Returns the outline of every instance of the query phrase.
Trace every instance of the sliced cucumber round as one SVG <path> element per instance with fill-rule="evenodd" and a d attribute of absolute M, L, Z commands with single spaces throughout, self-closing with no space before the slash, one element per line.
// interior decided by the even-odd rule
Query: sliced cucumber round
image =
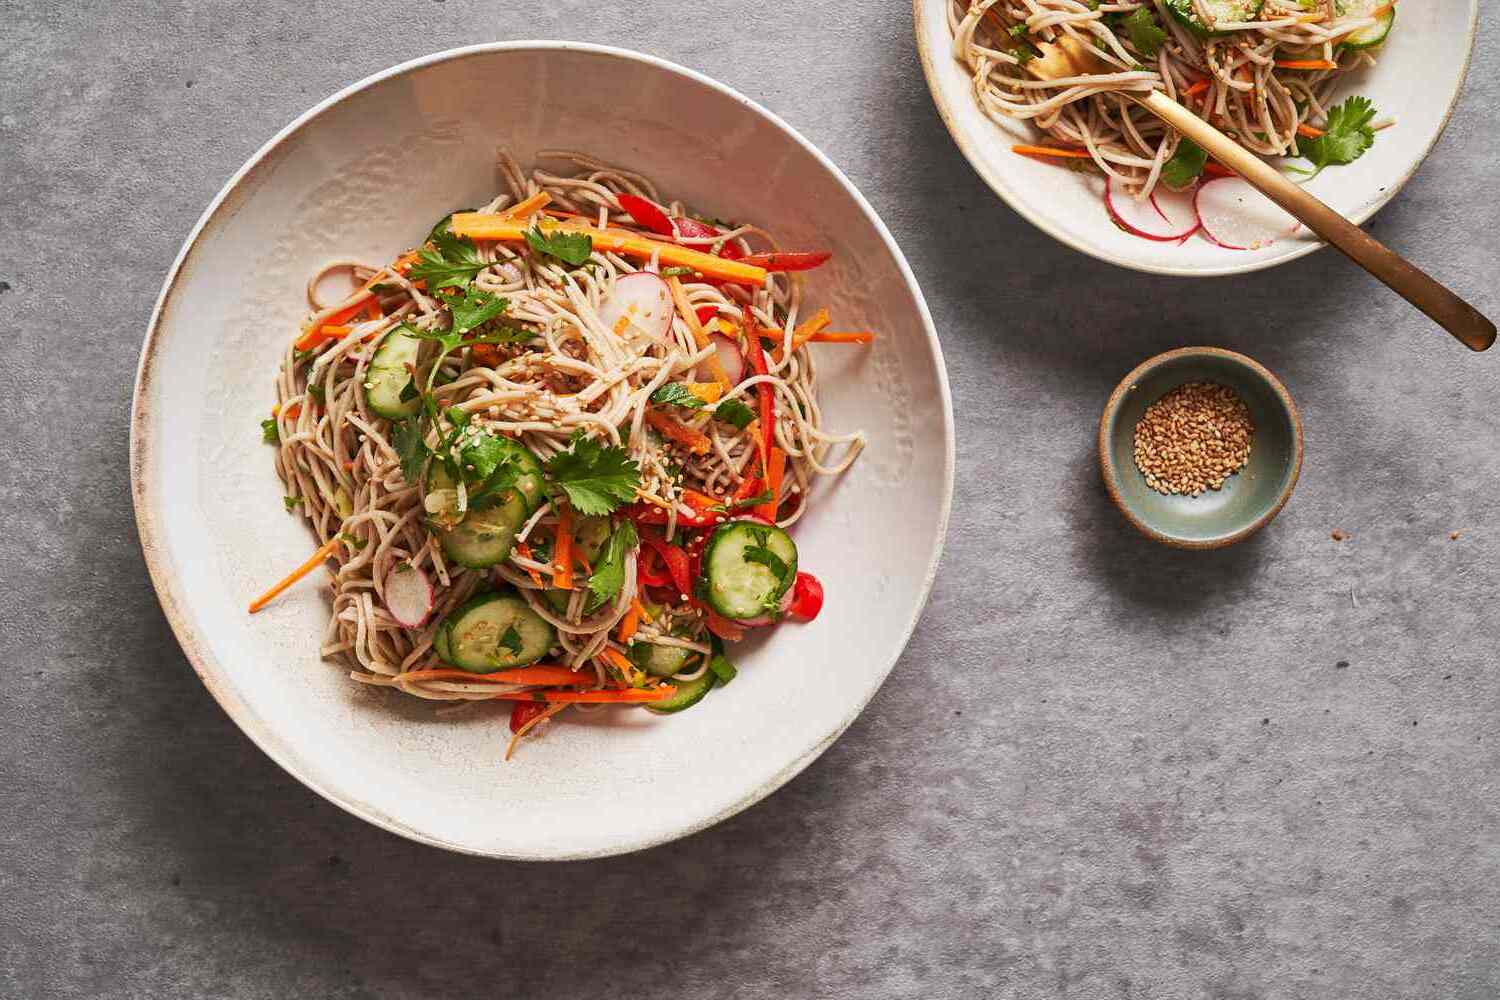
<path fill-rule="evenodd" d="M 710 671 L 705 671 L 703 675 L 693 681 L 675 682 L 676 691 L 672 697 L 663 701 L 648 703 L 644 706 L 649 710 L 659 714 L 670 714 L 682 711 L 696 704 L 704 698 L 715 682 L 715 675 Z"/>
<path fill-rule="evenodd" d="M 554 627 L 531 609 L 525 600 L 512 592 L 501 591 L 482 594 L 472 599 L 445 619 L 439 630 L 447 635 L 441 640 L 443 651 L 438 654 L 459 668 L 476 673 L 487 673 L 534 663 L 545 655 L 557 641 Z"/>
<path fill-rule="evenodd" d="M 1204 5 L 1214 23 L 1241 23 L 1253 21 L 1259 16 L 1265 0 L 1204 0 Z M 1216 33 L 1198 17 L 1192 0 L 1166 0 L 1168 8 L 1177 19 L 1197 34 L 1202 35 Z"/>
<path fill-rule="evenodd" d="M 427 512 L 427 524 L 434 529 L 440 531 L 456 527 L 464 518 L 466 512 L 459 510 L 458 501 L 457 481 L 442 462 L 431 462 L 427 471 L 424 498 L 424 508 Z"/>
<path fill-rule="evenodd" d="M 494 506 L 469 511 L 455 527 L 439 531 L 439 540 L 446 555 L 460 565 L 470 568 L 483 568 L 492 566 L 508 558 L 514 546 L 515 537 L 529 516 L 525 498 L 517 489 L 507 491 Z"/>
<path fill-rule="evenodd" d="M 629 659 L 647 673 L 656 677 L 669 677 L 689 670 L 700 655 L 695 651 L 681 647 L 655 644 L 644 641 L 638 641 L 630 648 Z"/>
<path fill-rule="evenodd" d="M 782 599 L 796 580 L 798 550 L 789 535 L 779 528 L 755 521 L 739 520 L 718 525 L 708 539 L 702 555 L 702 577 L 699 582 L 702 596 L 717 613 L 731 620 L 745 620 L 780 615 Z"/>
<path fill-rule="evenodd" d="M 519 470 L 515 486 L 525 497 L 529 512 L 534 513 L 546 499 L 546 490 L 542 463 L 533 452 L 517 440 L 497 433 L 485 433 L 481 432 L 467 439 L 460 446 L 460 461 L 465 470 L 466 482 L 470 474 L 470 469 L 491 470 L 502 464 L 513 465 Z M 477 487 L 480 483 L 471 483 L 471 487 Z"/>
<path fill-rule="evenodd" d="M 1342 48 L 1355 50 L 1371 48 L 1382 44 L 1392 28 L 1396 14 L 1396 5 L 1385 0 L 1338 0 L 1336 10 L 1340 18 L 1355 19 L 1373 15 L 1377 18 L 1373 24 L 1350 33 L 1339 43 Z"/>
<path fill-rule="evenodd" d="M 422 341 L 403 324 L 390 331 L 380 342 L 366 371 L 364 386 L 367 404 L 378 415 L 394 421 L 415 415 L 420 409 L 421 401 L 414 385 L 414 370 Z"/>
<path fill-rule="evenodd" d="M 435 653 L 441 660 L 452 663 L 452 654 L 448 642 L 448 631 L 446 627 L 440 626 L 436 631 L 433 638 L 432 648 Z"/>

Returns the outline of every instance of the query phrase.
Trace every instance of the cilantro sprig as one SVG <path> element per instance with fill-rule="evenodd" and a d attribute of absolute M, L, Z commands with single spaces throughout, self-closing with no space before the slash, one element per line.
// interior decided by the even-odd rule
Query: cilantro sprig
<path fill-rule="evenodd" d="M 1142 7 L 1119 19 L 1118 25 L 1124 28 L 1138 54 L 1148 57 L 1155 57 L 1168 36 L 1166 31 L 1158 25 L 1152 9 L 1148 7 Z"/>
<path fill-rule="evenodd" d="M 593 246 L 591 236 L 585 233 L 570 232 L 565 230 L 556 230 L 545 234 L 538 226 L 524 232 L 528 244 L 536 253 L 551 256 L 569 265 L 576 267 L 585 264 L 592 255 Z"/>
<path fill-rule="evenodd" d="M 413 281 L 426 281 L 429 289 L 435 292 L 447 287 L 466 288 L 476 275 L 492 264 L 481 256 L 478 248 L 471 240 L 455 236 L 450 232 L 434 232 L 429 245 L 418 251 L 418 258 L 406 276 Z"/>
<path fill-rule="evenodd" d="M 1201 175 L 1205 169 L 1208 157 L 1207 152 L 1190 139 L 1182 138 L 1173 156 L 1164 163 L 1160 176 L 1163 183 L 1168 187 L 1175 190 L 1182 190 L 1192 185 Z"/>
<path fill-rule="evenodd" d="M 696 409 L 704 407 L 706 402 L 694 394 L 684 383 L 665 383 L 652 393 L 649 401 L 656 404 L 674 405 L 690 409 Z"/>
<path fill-rule="evenodd" d="M 1367 151 L 1374 142 L 1375 134 L 1371 124 L 1377 112 L 1372 100 L 1361 96 L 1355 96 L 1329 109 L 1322 135 L 1316 137 L 1298 136 L 1298 153 L 1311 161 L 1316 169 L 1313 176 L 1329 165 L 1346 165 L 1355 161 Z"/>
<path fill-rule="evenodd" d="M 639 545 L 639 537 L 632 523 L 623 519 L 610 536 L 594 568 L 587 585 L 591 593 L 586 609 L 590 613 L 612 600 L 619 594 L 624 582 L 624 568 L 626 555 Z"/>
<path fill-rule="evenodd" d="M 546 463 L 545 471 L 556 495 L 565 496 L 574 509 L 585 515 L 604 515 L 633 500 L 640 483 L 640 467 L 620 446 L 605 446 L 580 434 L 574 436 L 570 448 L 551 457 Z"/>

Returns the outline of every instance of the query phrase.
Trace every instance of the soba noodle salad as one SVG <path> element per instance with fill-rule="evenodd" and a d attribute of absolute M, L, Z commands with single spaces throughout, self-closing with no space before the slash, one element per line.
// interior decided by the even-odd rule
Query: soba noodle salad
<path fill-rule="evenodd" d="M 947 11 L 955 58 L 970 70 L 974 95 L 981 109 L 992 118 L 1029 120 L 1052 142 L 1014 147 L 1017 153 L 1093 168 L 1142 201 L 1162 187 L 1181 191 L 1207 179 L 1233 175 L 1124 94 L 1159 89 L 1208 120 L 1246 148 L 1265 157 L 1301 157 L 1309 163 L 1285 168 L 1308 176 L 1327 166 L 1351 163 L 1368 149 L 1380 127 L 1373 104 L 1360 96 L 1333 103 L 1346 75 L 1375 63 L 1375 52 L 1385 41 L 1395 20 L 1395 2 L 1378 0 L 949 0 Z M 1046 45 L 1068 35 L 1091 46 L 1113 72 L 1045 81 L 1033 78 L 1025 67 Z"/>
<path fill-rule="evenodd" d="M 487 204 L 439 219 L 421 245 L 384 264 L 337 260 L 310 277 L 308 317 L 276 373 L 277 403 L 262 432 L 274 445 L 287 508 L 305 518 L 323 544 L 309 561 L 250 606 L 255 612 L 304 574 L 332 559 L 332 609 L 320 650 L 358 681 L 441 702 L 511 702 L 512 742 L 569 706 L 638 705 L 662 714 L 683 711 L 737 675 L 724 647 L 752 629 L 816 617 L 824 600 L 820 582 L 800 566 L 791 530 L 806 511 L 816 479 L 843 473 L 863 450 L 863 435 L 824 429 L 811 343 L 868 344 L 870 331 L 834 331 L 826 309 L 808 310 L 800 273 L 829 261 L 827 251 L 782 252 L 756 225 L 701 217 L 664 195 L 645 177 L 572 152 L 538 156 L 562 169 L 525 172 L 508 155 L 498 157 L 506 191 Z M 352 293 L 326 304 L 319 289 L 348 275 Z"/>

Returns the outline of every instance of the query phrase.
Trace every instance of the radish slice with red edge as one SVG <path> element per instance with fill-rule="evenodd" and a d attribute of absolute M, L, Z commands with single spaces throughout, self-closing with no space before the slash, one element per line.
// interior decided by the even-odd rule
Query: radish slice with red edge
<path fill-rule="evenodd" d="M 419 628 L 425 623 L 434 606 L 433 590 L 426 574 L 423 570 L 409 563 L 400 563 L 387 573 L 383 586 L 384 602 L 392 617 L 403 627 L 412 629 Z"/>
<path fill-rule="evenodd" d="M 745 365 L 742 353 L 734 341 L 720 334 L 713 334 L 709 338 L 716 350 L 717 357 L 731 385 L 738 384 L 744 376 Z M 706 366 L 700 366 L 697 375 L 700 381 L 712 381 L 712 375 Z"/>
<path fill-rule="evenodd" d="M 1202 227 L 1196 210 L 1196 190 L 1192 188 L 1177 191 L 1158 185 L 1151 195 L 1149 200 L 1157 212 L 1171 229 L 1183 233 L 1178 239 L 1179 243 L 1188 239 Z"/>
<path fill-rule="evenodd" d="M 688 217 L 675 217 L 673 221 L 679 236 L 696 239 L 701 238 L 717 238 L 722 235 L 721 231 L 715 227 Z"/>
<path fill-rule="evenodd" d="M 598 315 L 606 327 L 625 336 L 634 328 L 657 340 L 663 340 L 670 329 L 674 313 L 674 308 L 669 287 L 656 273 L 642 271 L 626 275 L 617 279 L 607 298 L 601 304 Z M 623 319 L 629 322 L 625 325 L 620 325 Z"/>
<path fill-rule="evenodd" d="M 1197 227 L 1196 219 L 1171 218 L 1148 199 L 1138 199 L 1111 177 L 1107 182 L 1104 199 L 1110 217 L 1118 227 L 1130 234 L 1153 241 L 1168 242 L 1180 240 L 1191 234 Z"/>
<path fill-rule="evenodd" d="M 1239 250 L 1253 250 L 1267 247 L 1279 239 L 1293 234 L 1301 223 L 1243 179 L 1238 177 L 1213 179 L 1201 185 L 1196 196 L 1196 209 L 1205 235 L 1213 242 L 1226 249 Z"/>

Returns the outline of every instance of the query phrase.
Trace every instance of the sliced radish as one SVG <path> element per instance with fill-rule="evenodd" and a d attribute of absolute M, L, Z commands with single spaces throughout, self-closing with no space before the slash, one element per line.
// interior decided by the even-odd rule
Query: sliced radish
<path fill-rule="evenodd" d="M 1205 235 L 1213 242 L 1224 248 L 1238 250 L 1253 250 L 1269 246 L 1278 239 L 1292 235 L 1300 225 L 1297 220 L 1240 177 L 1217 178 L 1201 185 L 1197 192 L 1196 209 Z"/>
<path fill-rule="evenodd" d="M 1129 233 L 1153 241 L 1168 242 L 1180 240 L 1191 234 L 1197 227 L 1196 217 L 1191 222 L 1180 217 L 1170 217 L 1150 200 L 1137 199 L 1113 178 L 1109 178 L 1105 190 L 1105 202 L 1108 213 L 1117 226 Z"/>
<path fill-rule="evenodd" d="M 407 628 L 419 628 L 425 623 L 434 605 L 433 591 L 429 579 L 423 570 L 409 563 L 399 563 L 386 575 L 383 586 L 384 600 L 387 610 L 398 623 Z"/>
<path fill-rule="evenodd" d="M 670 329 L 673 317 L 673 305 L 669 287 L 656 273 L 642 271 L 623 276 L 618 279 L 600 307 L 599 314 L 605 326 L 622 334 L 632 328 L 638 329 L 654 339 L 663 340 Z"/>
<path fill-rule="evenodd" d="M 1151 193 L 1150 200 L 1157 212 L 1172 230 L 1180 232 L 1179 242 L 1185 241 L 1202 227 L 1196 210 L 1196 190 L 1191 188 L 1181 191 L 1175 191 L 1160 185 Z"/>
<path fill-rule="evenodd" d="M 743 378 L 745 367 L 742 353 L 736 343 L 729 338 L 719 334 L 712 334 L 709 339 L 716 349 L 717 357 L 731 385 L 736 384 Z M 708 382 L 712 377 L 706 366 L 699 366 L 698 379 Z"/>

